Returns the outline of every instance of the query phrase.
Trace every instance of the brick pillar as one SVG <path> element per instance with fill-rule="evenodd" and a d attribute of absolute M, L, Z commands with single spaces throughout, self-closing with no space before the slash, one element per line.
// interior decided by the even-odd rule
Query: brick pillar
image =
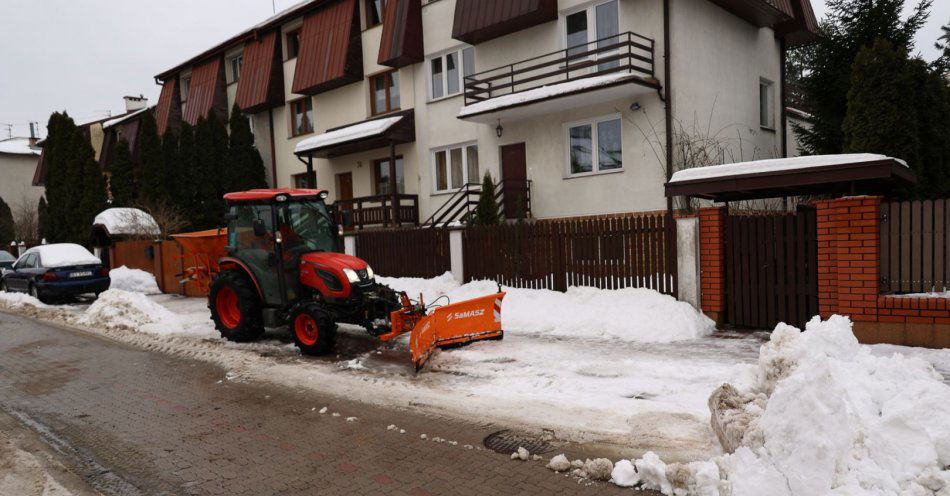
<path fill-rule="evenodd" d="M 703 312 L 718 323 L 722 322 L 725 306 L 725 263 L 724 231 L 725 227 L 726 207 L 701 208 L 699 212 L 700 234 L 700 299 Z"/>
<path fill-rule="evenodd" d="M 861 197 L 857 198 L 846 198 L 817 202 L 818 232 L 819 308 L 823 319 L 835 313 L 849 316 L 855 321 L 876 321 L 878 317 L 879 269 L 880 247 L 879 232 L 880 224 L 879 215 L 880 197 Z"/>

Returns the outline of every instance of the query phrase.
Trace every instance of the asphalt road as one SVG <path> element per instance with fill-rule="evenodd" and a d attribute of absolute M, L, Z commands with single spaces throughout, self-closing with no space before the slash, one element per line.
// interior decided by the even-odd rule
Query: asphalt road
<path fill-rule="evenodd" d="M 343 399 L 263 384 L 229 382 L 223 370 L 210 364 L 140 350 L 82 333 L 46 325 L 28 318 L 0 313 L 0 410 L 39 439 L 60 466 L 73 493 L 85 494 L 78 481 L 103 494 L 222 494 L 233 495 L 302 494 L 632 494 L 615 486 L 578 480 L 546 470 L 541 462 L 518 462 L 481 447 L 484 438 L 499 427 L 483 423 L 475 411 L 471 423 L 361 404 Z M 436 436 L 456 443 L 431 441 Z"/>

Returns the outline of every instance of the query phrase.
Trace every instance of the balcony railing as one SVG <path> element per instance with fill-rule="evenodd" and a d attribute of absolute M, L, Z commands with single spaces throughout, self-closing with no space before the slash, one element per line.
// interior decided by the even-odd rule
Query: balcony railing
<path fill-rule="evenodd" d="M 654 40 L 632 32 L 625 32 L 619 34 L 506 65 L 465 77 L 465 104 L 468 105 L 503 95 L 523 92 L 543 86 L 614 73 L 627 73 L 654 79 Z"/>
<path fill-rule="evenodd" d="M 351 214 L 351 227 L 361 230 L 367 227 L 391 227 L 406 225 L 419 225 L 418 195 L 408 194 L 397 194 L 396 199 L 396 210 L 393 209 L 393 195 L 380 195 L 361 197 L 335 202 L 336 221 L 341 225 L 343 221 L 342 214 L 348 210 Z M 392 218 L 395 211 L 395 219 Z"/>

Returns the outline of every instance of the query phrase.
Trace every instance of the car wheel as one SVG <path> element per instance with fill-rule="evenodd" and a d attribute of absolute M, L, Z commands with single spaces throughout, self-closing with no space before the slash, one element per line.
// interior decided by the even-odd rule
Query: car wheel
<path fill-rule="evenodd" d="M 7 285 L 5 280 L 0 280 L 0 292 L 9 292 Z"/>
<path fill-rule="evenodd" d="M 28 290 L 29 295 L 35 298 L 41 302 L 46 304 L 46 299 L 39 291 L 35 284 L 30 283 Z"/>

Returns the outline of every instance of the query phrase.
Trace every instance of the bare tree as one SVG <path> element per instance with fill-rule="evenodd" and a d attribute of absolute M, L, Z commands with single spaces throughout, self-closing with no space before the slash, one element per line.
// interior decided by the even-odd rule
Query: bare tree
<path fill-rule="evenodd" d="M 16 239 L 31 244 L 39 243 L 39 216 L 36 202 L 25 194 L 22 194 L 12 208 L 14 220 L 14 231 Z"/>
<path fill-rule="evenodd" d="M 748 157 L 747 146 L 748 140 L 759 132 L 739 123 L 729 124 L 717 129 L 713 127 L 716 103 L 714 100 L 707 122 L 701 122 L 695 113 L 691 123 L 678 119 L 673 120 L 673 172 L 695 168 L 741 162 L 767 159 L 781 156 L 776 149 L 766 150 L 754 145 Z M 665 131 L 659 130 L 644 109 L 639 110 L 646 122 L 645 127 L 631 119 L 625 117 L 641 134 L 649 145 L 664 174 L 667 172 Z M 737 202 L 736 207 L 740 209 L 773 211 L 784 208 L 782 199 L 767 199 L 742 202 Z M 702 204 L 696 199 L 678 197 L 675 201 L 675 208 L 691 212 Z M 749 136 L 744 138 L 744 132 Z"/>
<path fill-rule="evenodd" d="M 156 200 L 142 200 L 137 205 L 138 208 L 149 214 L 154 223 L 151 228 L 154 230 L 156 225 L 161 240 L 169 239 L 172 234 L 179 232 L 188 225 L 188 221 L 182 211 L 169 201 L 165 199 L 160 199 Z"/>

